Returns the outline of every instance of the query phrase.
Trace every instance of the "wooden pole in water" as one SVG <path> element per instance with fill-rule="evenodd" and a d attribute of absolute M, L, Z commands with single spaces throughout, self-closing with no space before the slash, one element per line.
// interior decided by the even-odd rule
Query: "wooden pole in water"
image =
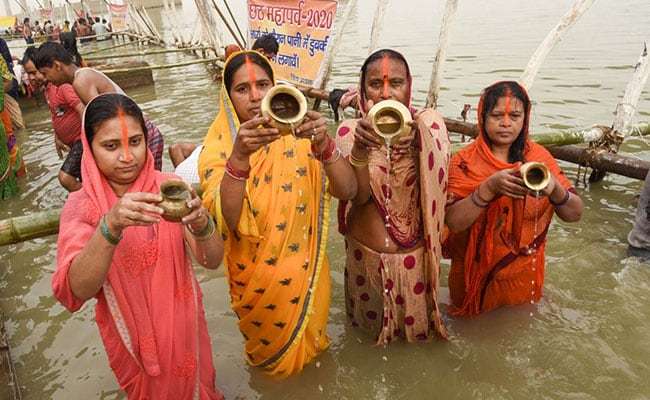
<path fill-rule="evenodd" d="M 243 44 L 244 44 L 245 47 L 247 43 L 247 41 L 240 28 L 230 8 L 227 0 L 223 0 L 230 17 L 234 24 L 239 34 Z"/>
<path fill-rule="evenodd" d="M 356 0 L 349 0 L 345 9 L 342 13 L 342 19 L 338 24 L 337 22 L 336 31 L 334 37 L 327 49 L 324 62 L 321 64 L 321 68 L 313 85 L 316 89 L 324 90 L 330 76 L 333 63 L 336 52 L 340 44 L 343 34 L 346 25 L 352 12 L 352 10 L 356 3 Z M 317 99 L 314 104 L 314 111 L 320 107 L 320 101 Z"/>
<path fill-rule="evenodd" d="M 149 41 L 149 39 L 137 39 L 137 40 L 124 43 L 120 43 L 115 45 L 104 48 L 88 51 L 80 54 L 84 57 L 88 55 L 93 54 L 99 53 L 112 50 L 123 47 L 135 44 L 139 42 L 142 42 Z"/>
<path fill-rule="evenodd" d="M 244 49 L 245 47 L 245 41 L 243 42 L 239 39 L 221 11 L 214 0 L 211 0 L 214 7 L 221 19 L 224 24 L 230 33 L 232 37 L 236 42 L 240 48 Z"/>
<path fill-rule="evenodd" d="M 641 93 L 647 82 L 650 75 L 650 57 L 647 50 L 647 46 L 644 42 L 644 47 L 641 55 L 635 66 L 635 71 L 632 78 L 626 88 L 623 98 L 617 105 L 613 128 L 614 132 L 625 132 L 636 112 Z"/>
<path fill-rule="evenodd" d="M 201 46 L 200 47 L 184 48 L 172 48 L 157 50 L 144 50 L 136 52 L 115 54 L 103 55 L 84 57 L 84 60 L 95 60 L 116 58 L 120 58 L 151 55 L 171 53 L 186 52 L 196 50 L 206 50 L 211 48 Z"/>
<path fill-rule="evenodd" d="M 457 9 L 458 0 L 447 0 L 441 24 L 438 47 L 433 66 L 429 90 L 427 95 L 426 104 L 426 108 L 437 108 L 437 104 L 439 95 L 441 78 L 447 54 L 449 31 L 455 14 Z"/>
<path fill-rule="evenodd" d="M 524 87 L 529 90 L 532 86 L 535 78 L 542 64 L 550 52 L 561 39 L 562 37 L 569 29 L 588 9 L 596 0 L 576 0 L 572 8 L 564 15 L 560 21 L 548 34 L 533 54 L 519 80 Z"/>
<path fill-rule="evenodd" d="M 0 245 L 4 245 L 16 243 L 57 233 L 61 211 L 59 210 L 52 210 L 32 214 L 25 216 L 15 217 L 0 221 Z"/>
<path fill-rule="evenodd" d="M 15 368 L 11 354 L 11 350 L 4 322 L 4 315 L 0 315 L 0 352 L 2 360 L 2 365 L 0 368 L 2 378 L 0 382 L 6 382 L 5 388 L 0 388 L 0 394 L 3 394 L 2 398 L 7 398 L 13 400 L 21 400 L 22 396 Z"/>
<path fill-rule="evenodd" d="M 369 49 L 368 53 L 370 54 L 375 51 L 383 25 L 384 18 L 386 10 L 388 4 L 388 0 L 378 0 L 377 5 L 374 16 L 372 25 L 370 38 Z"/>
<path fill-rule="evenodd" d="M 179 67 L 197 64 L 205 64 L 214 63 L 221 68 L 223 68 L 223 63 L 220 58 L 211 58 L 207 59 L 199 59 L 176 63 L 160 65 L 152 65 L 139 67 L 129 68 L 122 68 L 106 70 L 102 70 L 103 74 L 121 73 L 141 71 L 166 69 Z"/>

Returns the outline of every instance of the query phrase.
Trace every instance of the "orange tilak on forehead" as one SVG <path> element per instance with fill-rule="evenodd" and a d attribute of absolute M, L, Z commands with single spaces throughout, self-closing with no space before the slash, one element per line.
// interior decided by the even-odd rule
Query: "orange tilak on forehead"
<path fill-rule="evenodd" d="M 246 55 L 245 58 L 245 63 L 248 74 L 251 93 L 253 97 L 257 97 L 258 93 L 256 84 L 257 80 L 255 70 L 252 62 L 248 55 Z"/>
<path fill-rule="evenodd" d="M 511 107 L 512 94 L 511 94 L 510 90 L 508 90 L 505 95 L 504 116 L 504 118 L 505 122 L 509 122 L 510 119 Z"/>
<path fill-rule="evenodd" d="M 382 64 L 383 86 L 383 97 L 388 97 L 389 95 L 389 58 L 386 52 L 383 56 L 382 60 Z"/>
<path fill-rule="evenodd" d="M 118 117 L 120 122 L 121 132 L 121 141 L 123 153 L 123 157 L 125 161 L 130 161 L 132 157 L 129 150 L 129 145 L 128 128 L 126 122 L 124 111 L 120 108 L 118 111 Z"/>

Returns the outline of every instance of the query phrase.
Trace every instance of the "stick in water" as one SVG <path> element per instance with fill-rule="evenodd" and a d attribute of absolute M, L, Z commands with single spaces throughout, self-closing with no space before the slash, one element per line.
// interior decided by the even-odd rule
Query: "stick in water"
<path fill-rule="evenodd" d="M 458 0 L 447 0 L 444 13 L 441 24 L 440 33 L 438 43 L 438 49 L 435 58 L 432 71 L 429 89 L 426 102 L 426 108 L 430 107 L 437 108 L 442 73 L 446 59 L 446 55 L 448 44 L 448 33 L 457 8 Z"/>

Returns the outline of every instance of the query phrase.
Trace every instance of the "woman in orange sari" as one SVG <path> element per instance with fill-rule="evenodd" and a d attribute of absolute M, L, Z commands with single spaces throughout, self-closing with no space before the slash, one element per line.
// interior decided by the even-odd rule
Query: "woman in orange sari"
<path fill-rule="evenodd" d="M 584 204 L 549 152 L 529 139 L 531 103 L 525 89 L 516 82 L 505 81 L 496 83 L 484 90 L 478 106 L 479 137 L 453 157 L 450 168 L 448 205 L 445 222 L 451 232 L 446 243 L 446 250 L 452 261 L 449 277 L 450 294 L 453 302 L 452 315 L 473 316 L 502 306 L 538 302 L 542 295 L 545 262 L 544 255 L 547 232 L 554 214 L 568 222 L 579 221 Z M 531 161 L 543 162 L 550 171 L 550 183 L 538 194 L 531 193 L 525 186 L 519 172 L 520 164 Z"/>
<path fill-rule="evenodd" d="M 216 218 L 225 239 L 225 260 L 230 286 L 231 305 L 239 319 L 239 327 L 245 340 L 246 359 L 251 365 L 263 368 L 270 374 L 284 377 L 298 372 L 329 344 L 326 329 L 330 296 L 329 267 L 325 252 L 328 232 L 330 195 L 347 200 L 356 194 L 356 182 L 352 171 L 327 133 L 326 120 L 318 113 L 311 110 L 293 135 L 280 136 L 278 130 L 269 126 L 269 120 L 259 116 L 261 101 L 265 94 L 274 84 L 273 70 L 266 58 L 253 50 L 233 54 L 226 62 L 220 101 L 220 110 L 205 139 L 199 162 L 199 173 L 204 194 L 204 204 Z"/>

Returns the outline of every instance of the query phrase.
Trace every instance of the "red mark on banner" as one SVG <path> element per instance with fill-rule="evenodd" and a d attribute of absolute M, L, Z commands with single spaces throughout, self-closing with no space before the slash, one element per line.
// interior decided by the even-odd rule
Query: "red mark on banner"
<path fill-rule="evenodd" d="M 388 56 L 385 52 L 382 59 L 382 63 L 383 85 L 383 95 L 384 99 L 389 97 L 389 58 Z"/>
<path fill-rule="evenodd" d="M 120 122 L 121 130 L 121 141 L 123 153 L 123 157 L 124 161 L 131 161 L 132 157 L 129 150 L 129 144 L 128 129 L 126 123 L 125 115 L 123 110 L 119 108 L 118 113 L 118 117 Z"/>
<path fill-rule="evenodd" d="M 249 78 L 249 82 L 250 86 L 251 94 L 254 98 L 258 98 L 259 94 L 257 90 L 256 83 L 257 81 L 255 72 L 252 61 L 251 60 L 247 54 L 245 57 L 245 63 Z"/>

